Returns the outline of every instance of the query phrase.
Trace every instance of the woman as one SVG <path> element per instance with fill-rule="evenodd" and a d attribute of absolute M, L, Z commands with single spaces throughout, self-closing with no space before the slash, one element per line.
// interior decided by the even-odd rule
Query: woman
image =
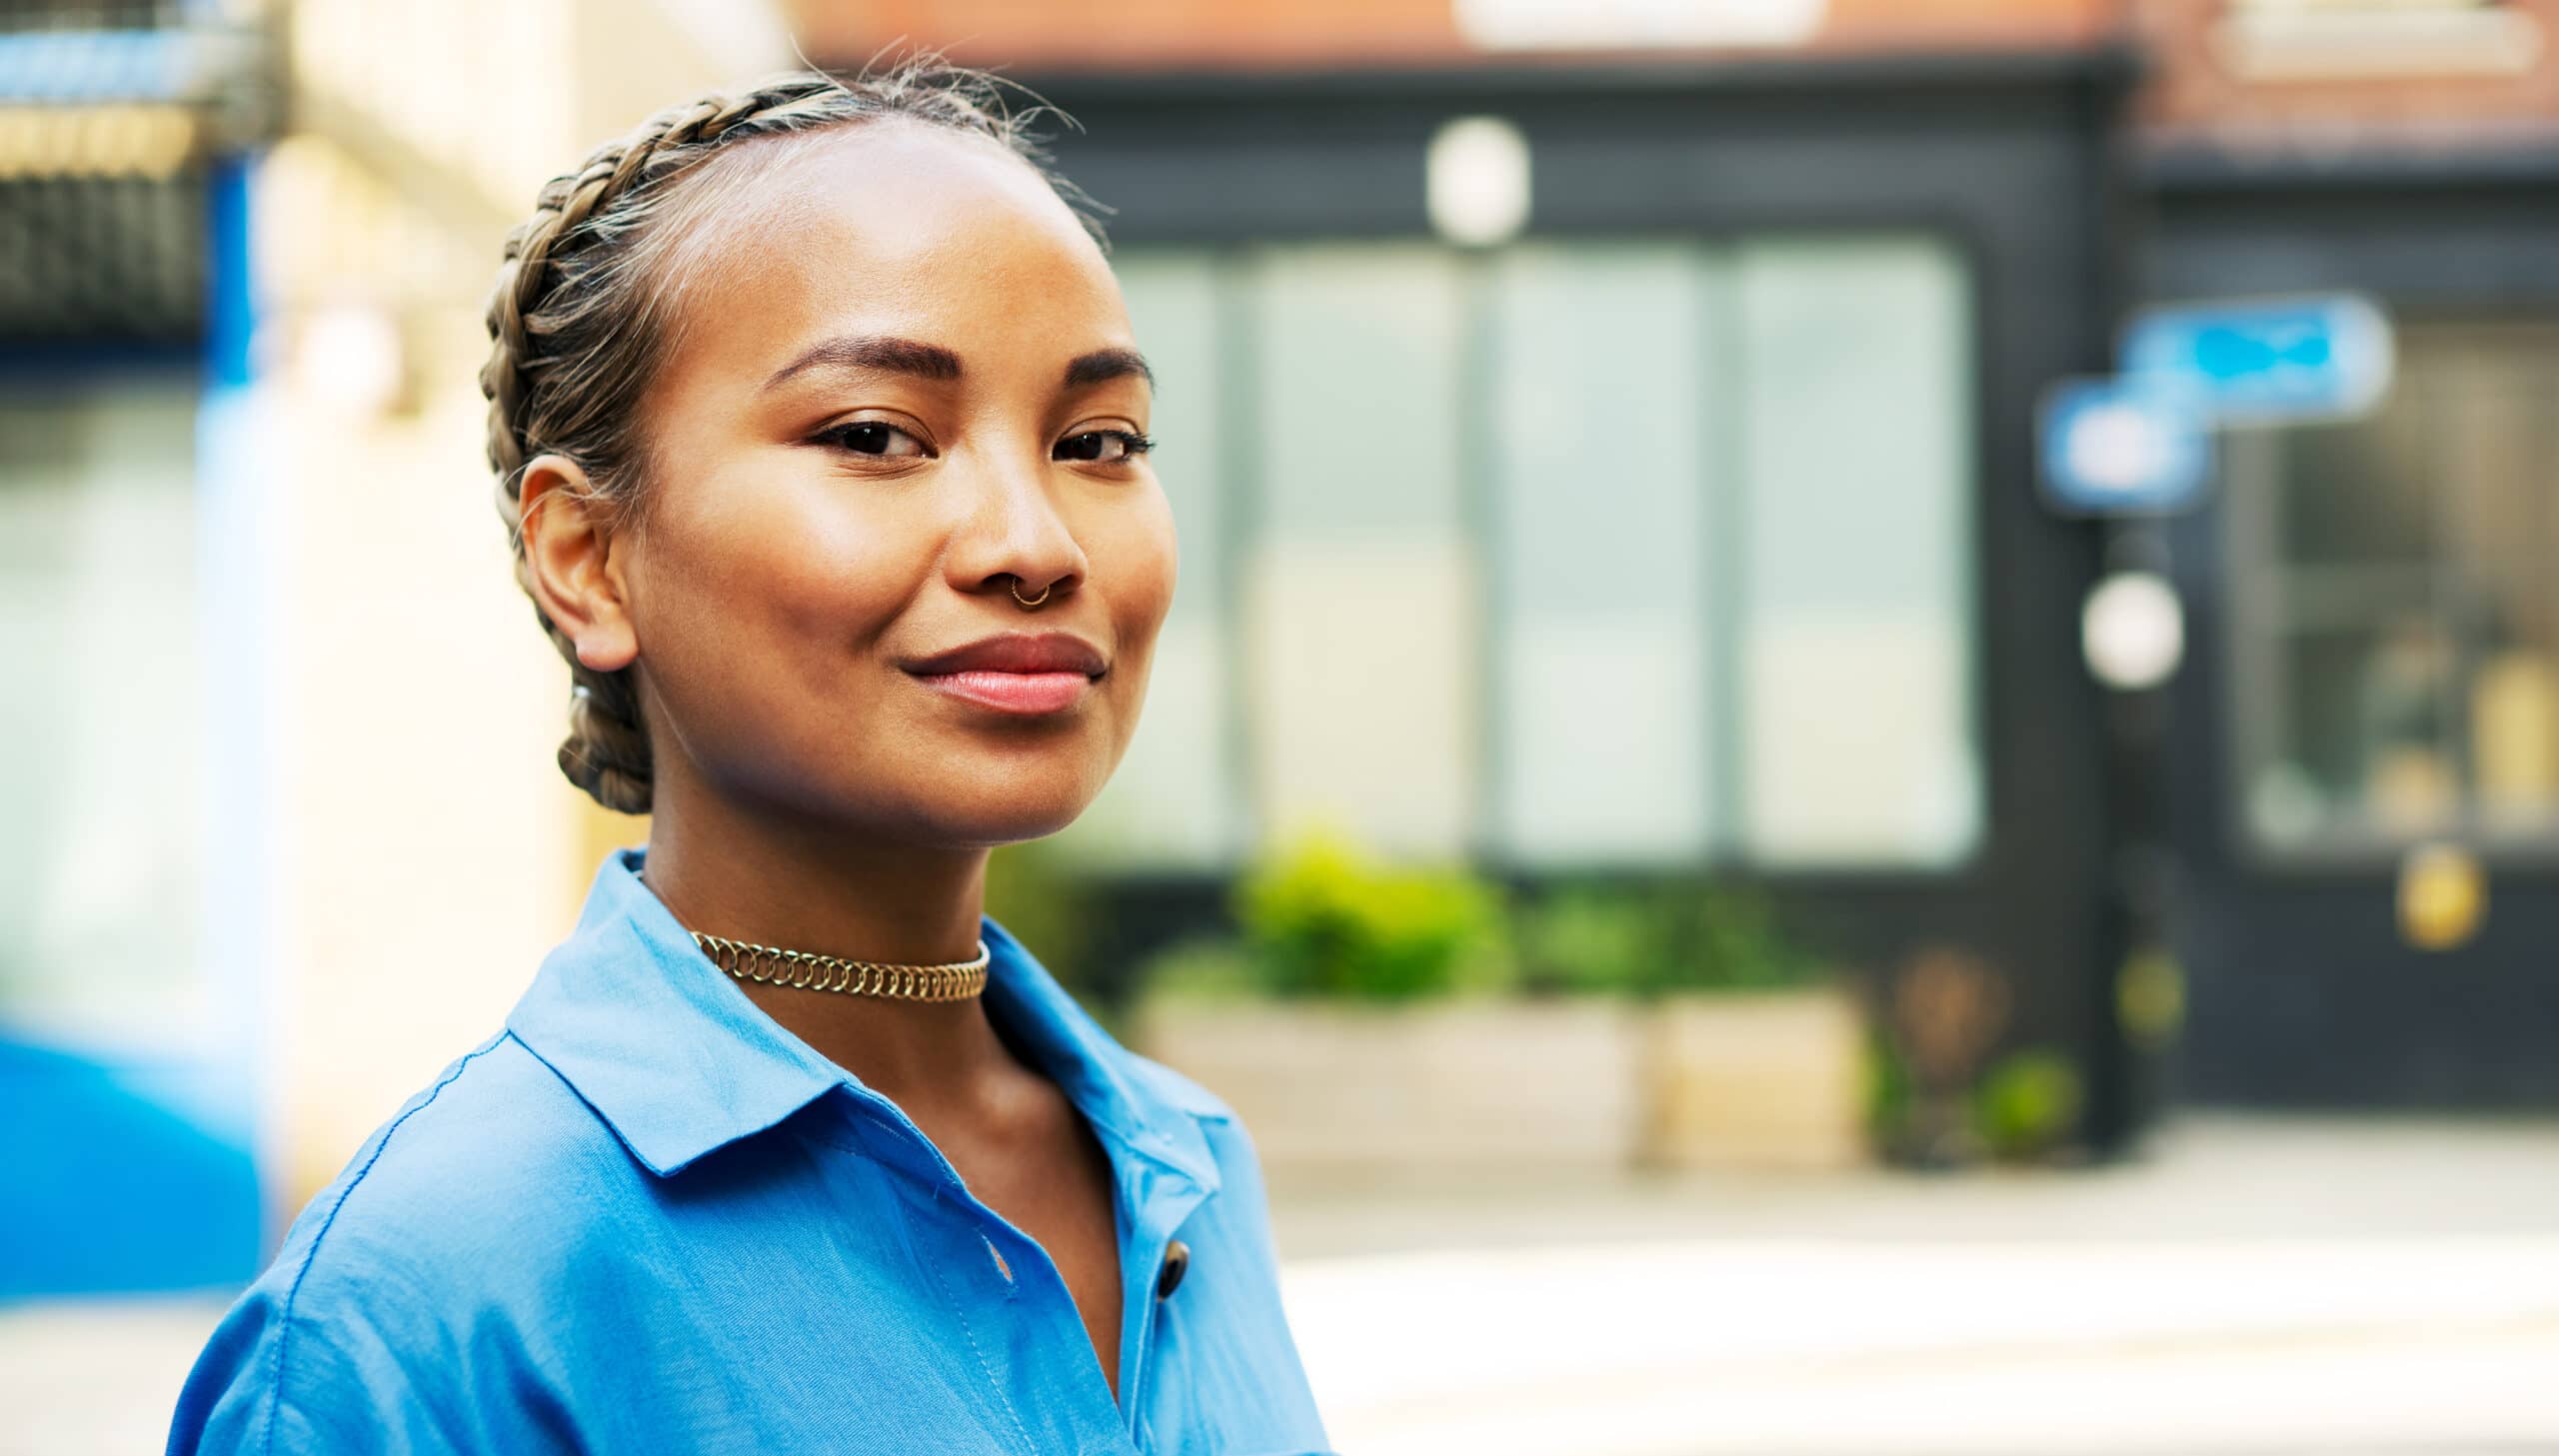
<path fill-rule="evenodd" d="M 1151 381 L 1094 229 L 983 75 L 916 64 L 849 82 L 806 73 L 666 112 L 544 189 L 536 216 L 511 237 L 490 312 L 491 454 L 522 582 L 576 681 L 566 773 L 609 807 L 652 813 L 650 843 L 606 858 L 574 934 L 549 956 L 504 1026 L 406 1104 L 296 1219 L 275 1262 L 227 1314 L 181 1395 L 170 1451 L 1303 1453 L 1327 1445 L 1280 1305 L 1261 1174 L 1244 1128 L 1203 1088 L 1115 1043 L 981 904 L 988 849 L 1061 829 L 1097 795 L 1131 740 L 1178 568 L 1173 521 L 1147 458 Z"/>

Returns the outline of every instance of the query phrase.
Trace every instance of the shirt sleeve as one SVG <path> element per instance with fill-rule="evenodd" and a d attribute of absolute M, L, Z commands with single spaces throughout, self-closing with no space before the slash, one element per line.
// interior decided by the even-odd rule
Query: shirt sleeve
<path fill-rule="evenodd" d="M 397 1325 L 328 1287 L 279 1289 L 261 1281 L 231 1307 L 200 1354 L 180 1394 L 166 1450 L 168 1456 L 377 1452 L 390 1456 L 427 1456 L 500 1450 L 475 1429 L 434 1338 L 403 1337 Z"/>

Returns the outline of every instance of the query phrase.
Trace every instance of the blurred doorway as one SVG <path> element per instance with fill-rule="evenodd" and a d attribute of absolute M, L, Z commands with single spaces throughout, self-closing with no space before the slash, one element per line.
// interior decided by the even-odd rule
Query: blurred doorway
<path fill-rule="evenodd" d="M 2193 875 L 2186 934 L 2195 978 L 2186 1090 L 2203 1100 L 2283 1106 L 2559 1106 L 2559 1061 L 2549 1054 L 2559 1003 L 2550 945 L 2559 932 L 2559 314 L 2406 309 L 2401 313 L 2398 379 L 2381 409 L 2353 423 L 2244 432 L 2225 441 L 2223 499 L 2189 545 L 2216 568 L 2202 590 L 2218 602 L 2217 664 L 2192 693 L 2187 757 L 2211 735 L 2213 795 L 2188 791 L 2183 837 Z M 2400 875 L 2415 850 L 2452 844 L 2480 867 L 2485 913 L 2435 945 L 2400 922 Z"/>

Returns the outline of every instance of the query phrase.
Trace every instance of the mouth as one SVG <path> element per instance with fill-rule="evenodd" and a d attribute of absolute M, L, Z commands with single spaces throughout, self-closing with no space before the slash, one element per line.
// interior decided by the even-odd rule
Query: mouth
<path fill-rule="evenodd" d="M 1079 672 L 1047 672 L 1019 673 L 975 669 L 955 672 L 913 674 L 917 681 L 935 692 L 1007 715 L 1033 717 L 1061 713 L 1081 702 L 1098 679 Z"/>
<path fill-rule="evenodd" d="M 927 658 L 900 664 L 916 680 L 934 691 L 1000 713 L 1022 717 L 1055 714 L 1077 705 L 1109 668 L 1099 649 L 1068 632 L 997 634 Z"/>

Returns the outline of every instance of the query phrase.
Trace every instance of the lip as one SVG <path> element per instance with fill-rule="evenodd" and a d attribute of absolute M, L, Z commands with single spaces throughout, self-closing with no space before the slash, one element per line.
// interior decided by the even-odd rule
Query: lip
<path fill-rule="evenodd" d="M 1098 649 L 1072 634 L 1053 632 L 1037 634 L 1010 633 L 991 636 L 930 657 L 904 662 L 901 667 L 929 689 L 1000 712 L 1017 715 L 1042 715 L 1061 711 L 1081 701 L 1108 666 Z"/>

